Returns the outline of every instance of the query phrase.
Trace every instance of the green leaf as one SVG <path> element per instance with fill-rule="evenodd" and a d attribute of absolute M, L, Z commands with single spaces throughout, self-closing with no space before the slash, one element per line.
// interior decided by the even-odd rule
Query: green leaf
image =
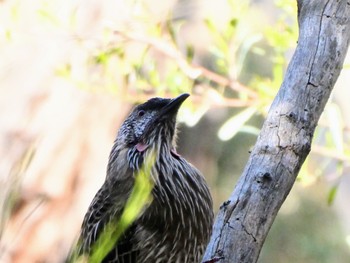
<path fill-rule="evenodd" d="M 327 201 L 328 205 L 332 205 L 336 196 L 337 191 L 338 189 L 338 185 L 334 185 L 336 186 L 333 186 L 330 190 L 328 194 L 328 197 Z"/>
<path fill-rule="evenodd" d="M 187 126 L 191 127 L 195 126 L 204 115 L 206 113 L 207 113 L 210 108 L 210 106 L 206 104 L 203 104 L 198 107 L 194 109 L 186 108 L 182 108 L 182 109 L 179 113 L 179 121 L 184 122 Z"/>
<path fill-rule="evenodd" d="M 195 50 L 193 46 L 193 45 L 188 44 L 186 47 L 186 56 L 187 62 L 190 62 L 188 63 L 192 62 L 195 52 Z"/>
<path fill-rule="evenodd" d="M 263 39 L 261 34 L 256 34 L 250 37 L 249 37 L 244 41 L 239 49 L 237 56 L 237 66 L 236 64 L 237 70 L 237 74 L 240 75 L 242 71 L 244 64 L 244 62 L 247 56 L 254 46 L 256 44 Z"/>
<path fill-rule="evenodd" d="M 177 42 L 177 38 L 175 30 L 171 19 L 169 19 L 168 21 L 167 19 L 166 27 L 173 43 L 176 43 Z"/>
<path fill-rule="evenodd" d="M 218 136 L 221 140 L 226 141 L 232 138 L 240 131 L 242 127 L 254 114 L 257 110 L 256 107 L 249 107 L 231 118 L 222 125 L 218 132 Z"/>
<path fill-rule="evenodd" d="M 141 168 L 135 175 L 135 183 L 133 189 L 127 202 L 124 210 L 118 222 L 112 221 L 108 223 L 99 237 L 93 248 L 93 252 L 88 261 L 94 263 L 102 262 L 103 258 L 109 253 L 117 241 L 124 232 L 140 215 L 145 206 L 150 203 L 152 199 L 151 192 L 153 187 L 153 183 L 151 179 L 151 171 L 155 162 L 156 154 L 154 149 L 150 149 L 145 157 L 144 165 Z"/>
<path fill-rule="evenodd" d="M 244 125 L 240 128 L 240 132 L 246 133 L 249 134 L 256 136 L 258 136 L 260 132 L 260 129 L 257 128 L 253 126 L 249 125 Z"/>

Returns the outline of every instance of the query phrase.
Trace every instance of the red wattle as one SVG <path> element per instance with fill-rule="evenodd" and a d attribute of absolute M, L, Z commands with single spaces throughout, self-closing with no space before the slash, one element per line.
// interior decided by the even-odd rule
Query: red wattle
<path fill-rule="evenodd" d="M 148 147 L 148 145 L 142 143 L 138 143 L 137 145 L 136 143 L 136 149 L 140 152 L 141 152 L 145 151 Z"/>

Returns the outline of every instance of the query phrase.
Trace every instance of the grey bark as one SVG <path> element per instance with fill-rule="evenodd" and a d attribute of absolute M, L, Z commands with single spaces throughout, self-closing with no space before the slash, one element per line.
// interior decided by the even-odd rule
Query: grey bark
<path fill-rule="evenodd" d="M 302 165 L 311 148 L 311 142 L 317 123 L 342 68 L 349 44 L 350 34 L 350 0 L 298 0 L 299 39 L 296 50 L 286 72 L 285 78 L 277 95 L 272 104 L 257 141 L 246 166 L 230 198 L 221 206 L 213 228 L 213 233 L 202 262 L 228 262 L 233 263 L 256 262 L 265 239 L 278 211 L 291 189 Z"/>

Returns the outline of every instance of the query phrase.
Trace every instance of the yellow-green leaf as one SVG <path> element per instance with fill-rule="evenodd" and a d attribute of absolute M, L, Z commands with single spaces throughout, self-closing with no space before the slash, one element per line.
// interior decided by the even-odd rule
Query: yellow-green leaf
<path fill-rule="evenodd" d="M 243 125 L 253 116 L 257 109 L 254 107 L 249 107 L 231 118 L 227 121 L 223 125 L 219 130 L 218 132 L 218 136 L 221 140 L 226 141 L 234 137 L 240 130 Z"/>

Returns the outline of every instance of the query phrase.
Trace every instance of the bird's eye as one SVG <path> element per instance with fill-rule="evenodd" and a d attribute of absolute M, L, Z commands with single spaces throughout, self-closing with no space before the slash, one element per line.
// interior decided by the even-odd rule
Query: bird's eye
<path fill-rule="evenodd" d="M 145 112 L 144 110 L 140 110 L 138 113 L 138 117 L 140 117 L 144 116 Z"/>

